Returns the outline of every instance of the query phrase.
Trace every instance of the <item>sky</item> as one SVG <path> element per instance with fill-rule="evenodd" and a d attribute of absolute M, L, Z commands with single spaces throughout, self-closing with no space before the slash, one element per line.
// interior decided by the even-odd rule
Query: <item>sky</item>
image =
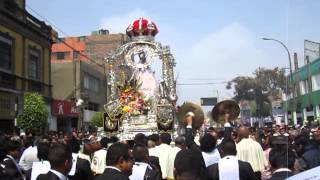
<path fill-rule="evenodd" d="M 259 67 L 273 68 L 278 67 L 288 67 L 289 61 L 285 49 L 275 42 L 262 40 L 261 37 L 270 37 L 280 40 L 286 44 L 293 58 L 293 52 L 298 52 L 299 66 L 303 65 L 304 39 L 320 42 L 318 16 L 320 1 L 314 0 L 200 0 L 196 1 L 186 0 L 160 0 L 156 1 L 136 0 L 49 0 L 26 0 L 28 11 L 37 17 L 44 20 L 49 24 L 53 24 L 58 28 L 59 35 L 64 36 L 61 31 L 70 36 L 77 36 L 88 35 L 93 31 L 103 28 L 108 29 L 112 33 L 124 33 L 127 26 L 134 20 L 142 16 L 154 21 L 160 30 L 155 39 L 165 45 L 169 45 L 177 63 L 175 70 L 178 83 L 177 90 L 180 104 L 185 101 L 199 102 L 201 97 L 231 97 L 233 94 L 232 90 L 225 90 L 226 82 L 239 75 L 250 75 Z M 206 85 L 182 85 L 192 83 L 211 83 Z"/>

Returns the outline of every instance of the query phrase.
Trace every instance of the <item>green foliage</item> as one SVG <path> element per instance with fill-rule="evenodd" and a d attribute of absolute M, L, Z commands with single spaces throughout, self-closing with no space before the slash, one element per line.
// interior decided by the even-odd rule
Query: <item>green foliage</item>
<path fill-rule="evenodd" d="M 97 127 L 103 127 L 103 113 L 101 112 L 96 112 L 93 116 L 91 120 L 91 125 Z"/>
<path fill-rule="evenodd" d="M 24 105 L 23 114 L 19 116 L 18 116 L 17 120 L 18 126 L 26 130 L 40 130 L 47 127 L 48 114 L 48 110 L 43 98 L 40 94 L 33 92 L 29 92 L 24 94 Z"/>
<path fill-rule="evenodd" d="M 285 73 L 284 69 L 281 69 L 277 67 L 273 69 L 259 68 L 254 71 L 253 76 L 239 76 L 234 78 L 233 80 L 229 81 L 226 87 L 228 89 L 234 89 L 234 93 L 235 95 L 234 99 L 238 102 L 242 100 L 254 101 L 255 103 L 254 110 L 252 110 L 252 114 L 256 116 L 269 116 L 271 109 L 271 101 L 275 99 L 281 99 L 281 91 L 286 91 L 286 80 Z"/>

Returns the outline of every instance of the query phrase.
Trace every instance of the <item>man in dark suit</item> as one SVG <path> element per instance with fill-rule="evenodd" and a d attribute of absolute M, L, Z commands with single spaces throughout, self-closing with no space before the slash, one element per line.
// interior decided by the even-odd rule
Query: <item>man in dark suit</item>
<path fill-rule="evenodd" d="M 128 145 L 120 143 L 116 143 L 112 145 L 111 145 L 107 152 L 106 163 L 107 165 L 105 170 L 103 174 L 99 176 L 96 180 L 129 180 L 129 178 L 128 178 L 132 173 L 132 169 L 134 162 L 133 157 Z"/>
<path fill-rule="evenodd" d="M 135 163 L 133 166 L 132 174 L 129 178 L 131 179 L 129 180 L 161 180 L 162 178 L 160 171 L 155 167 L 149 163 L 149 156 L 148 149 L 147 147 L 143 145 L 138 144 L 134 146 L 133 151 L 133 155 L 135 162 Z"/>
<path fill-rule="evenodd" d="M 147 147 L 148 146 L 147 142 L 148 144 L 148 138 L 146 137 L 147 136 L 141 133 L 139 133 L 135 135 L 134 142 L 135 145 L 143 145 Z M 149 161 L 148 163 L 154 167 L 157 168 L 160 173 L 160 174 L 162 178 L 162 174 L 160 165 L 159 158 L 155 156 L 150 156 L 149 154 Z"/>
<path fill-rule="evenodd" d="M 284 146 L 277 146 L 273 147 L 269 154 L 269 159 L 273 172 L 272 176 L 270 180 L 282 180 L 287 178 L 293 175 L 292 169 L 293 171 L 294 167 L 295 160 L 295 156 L 294 152 L 290 149 L 291 148 L 287 149 L 286 145 L 282 145 Z"/>
<path fill-rule="evenodd" d="M 195 179 L 195 180 L 199 179 L 203 179 L 205 176 L 205 168 L 206 168 L 204 160 L 199 146 L 195 143 L 194 139 L 194 135 L 192 127 L 193 122 L 195 114 L 191 112 L 189 112 L 185 115 L 186 131 L 185 135 L 186 141 L 186 145 L 189 149 L 179 151 L 176 156 L 174 162 L 174 175 L 175 179 Z"/>
<path fill-rule="evenodd" d="M 66 145 L 61 143 L 58 143 L 53 145 L 49 151 L 49 153 L 48 157 L 51 167 L 50 171 L 46 174 L 40 174 L 37 178 L 37 180 L 67 180 L 67 175 L 70 170 L 72 166 L 72 153 L 70 148 Z"/>
<path fill-rule="evenodd" d="M 16 179 L 24 179 L 24 175 L 22 170 L 18 164 L 17 161 L 17 159 L 19 159 L 21 155 L 20 148 L 21 148 L 21 144 L 17 141 L 9 140 L 5 145 L 5 147 L 7 154 L 3 161 L 3 164 L 5 169 L 10 176 L 15 178 Z"/>
<path fill-rule="evenodd" d="M 71 148 L 73 156 L 73 162 L 77 162 L 76 163 L 72 165 L 75 166 L 75 170 L 73 172 L 69 172 L 68 179 L 71 180 L 80 180 L 78 179 L 85 180 L 92 180 L 93 178 L 93 174 L 90 167 L 90 163 L 88 160 L 78 157 L 78 154 L 80 150 L 80 144 L 78 140 L 76 138 L 72 137 L 72 138 L 68 140 L 67 145 Z M 71 173 L 73 174 L 70 174 Z"/>
<path fill-rule="evenodd" d="M 209 166 L 206 170 L 207 179 L 210 180 L 215 180 L 234 179 L 234 176 L 235 177 L 241 180 L 256 180 L 258 179 L 255 175 L 251 166 L 249 163 L 243 161 L 237 160 L 236 155 L 237 152 L 235 143 L 232 139 L 228 138 L 224 139 L 221 143 L 221 153 L 222 159 L 220 159 L 218 163 Z M 227 167 L 223 165 L 228 165 L 228 167 Z M 234 168 L 238 168 L 239 169 L 234 169 Z"/>

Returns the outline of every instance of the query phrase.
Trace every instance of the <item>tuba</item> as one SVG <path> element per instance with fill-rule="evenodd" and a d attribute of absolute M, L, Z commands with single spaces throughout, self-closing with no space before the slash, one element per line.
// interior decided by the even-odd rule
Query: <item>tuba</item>
<path fill-rule="evenodd" d="M 177 118 L 179 122 L 180 125 L 185 124 L 185 115 L 189 112 L 193 112 L 195 116 L 194 115 L 193 123 L 192 125 L 193 129 L 199 129 L 202 125 L 204 121 L 204 113 L 201 107 L 198 105 L 191 102 L 186 102 L 178 109 L 177 114 Z"/>
<path fill-rule="evenodd" d="M 240 113 L 240 108 L 237 102 L 233 100 L 225 100 L 220 102 L 216 105 L 215 105 L 211 112 L 212 119 L 216 122 L 224 123 L 224 117 L 227 112 L 229 114 L 229 118 L 228 121 L 232 121 L 238 118 L 238 117 Z"/>

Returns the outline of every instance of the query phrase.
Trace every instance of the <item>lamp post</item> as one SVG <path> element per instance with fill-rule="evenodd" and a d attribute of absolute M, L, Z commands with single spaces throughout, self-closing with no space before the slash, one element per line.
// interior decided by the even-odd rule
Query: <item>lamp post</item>
<path fill-rule="evenodd" d="M 290 80 L 292 84 L 293 101 L 292 110 L 292 119 L 294 122 L 295 125 L 297 122 L 296 118 L 296 114 L 295 97 L 295 82 L 293 82 L 293 73 L 291 59 L 290 53 L 287 47 L 284 43 L 279 40 L 271 38 L 262 38 L 263 40 L 270 41 L 274 41 L 282 45 L 285 49 L 288 55 L 289 64 L 290 72 Z"/>

